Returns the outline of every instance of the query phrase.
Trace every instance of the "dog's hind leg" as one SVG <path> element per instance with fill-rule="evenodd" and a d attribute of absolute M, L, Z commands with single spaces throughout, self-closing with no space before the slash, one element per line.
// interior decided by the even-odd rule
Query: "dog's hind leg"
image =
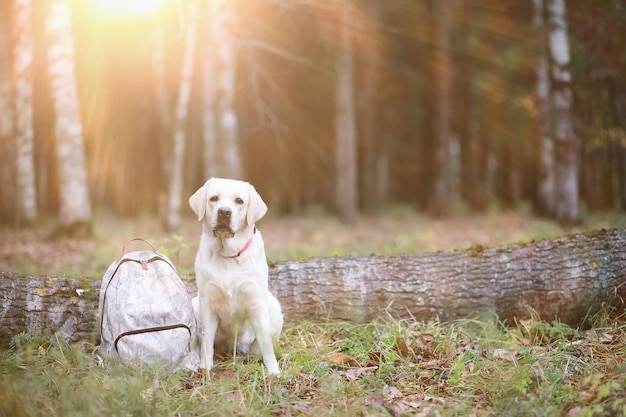
<path fill-rule="evenodd" d="M 277 342 L 281 333 L 284 321 L 279 301 L 270 293 L 268 295 L 268 306 L 270 321 L 270 331 L 273 342 Z"/>

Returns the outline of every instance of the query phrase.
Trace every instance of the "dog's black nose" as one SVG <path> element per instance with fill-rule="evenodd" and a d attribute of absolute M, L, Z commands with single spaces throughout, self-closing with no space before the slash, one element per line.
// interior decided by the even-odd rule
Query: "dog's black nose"
<path fill-rule="evenodd" d="M 230 218 L 232 213 L 231 209 L 227 207 L 223 207 L 218 209 L 218 216 L 221 217 L 225 217 Z"/>

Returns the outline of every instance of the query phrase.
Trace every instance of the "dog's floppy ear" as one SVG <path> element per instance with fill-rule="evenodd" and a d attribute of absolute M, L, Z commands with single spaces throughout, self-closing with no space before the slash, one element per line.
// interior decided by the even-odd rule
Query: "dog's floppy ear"
<path fill-rule="evenodd" d="M 210 179 L 192 195 L 189 199 L 189 204 L 194 213 L 198 216 L 198 221 L 200 221 L 205 217 L 206 209 L 207 189 L 211 180 Z"/>
<path fill-rule="evenodd" d="M 246 218 L 248 225 L 253 225 L 265 215 L 268 209 L 267 206 L 259 194 L 254 187 L 250 184 L 248 184 L 249 188 L 249 203 L 247 211 Z"/>

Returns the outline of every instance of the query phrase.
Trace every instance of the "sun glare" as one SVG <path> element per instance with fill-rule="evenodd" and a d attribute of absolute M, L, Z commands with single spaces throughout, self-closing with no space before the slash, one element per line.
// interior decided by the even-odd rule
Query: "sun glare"
<path fill-rule="evenodd" d="M 101 13 L 123 15 L 145 15 L 157 11 L 163 4 L 166 0 L 91 0 L 95 8 Z"/>

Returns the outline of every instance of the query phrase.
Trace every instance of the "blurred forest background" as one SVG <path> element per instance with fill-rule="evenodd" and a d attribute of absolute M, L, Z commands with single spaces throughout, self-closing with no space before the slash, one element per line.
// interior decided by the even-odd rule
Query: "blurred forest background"
<path fill-rule="evenodd" d="M 77 225 L 88 229 L 98 209 L 129 218 L 145 212 L 160 216 L 167 230 L 177 230 L 181 215 L 188 215 L 187 198 L 211 175 L 245 179 L 254 184 L 275 214 L 299 213 L 313 207 L 337 214 L 344 222 L 353 222 L 358 213 L 371 213 L 393 204 L 406 204 L 435 215 L 525 206 L 564 225 L 576 224 L 587 211 L 626 210 L 626 1 L 622 0 L 159 0 L 8 0 L 0 4 L 0 223 L 12 226 L 32 225 L 40 216 L 56 216 L 62 232 L 73 234 Z"/>

